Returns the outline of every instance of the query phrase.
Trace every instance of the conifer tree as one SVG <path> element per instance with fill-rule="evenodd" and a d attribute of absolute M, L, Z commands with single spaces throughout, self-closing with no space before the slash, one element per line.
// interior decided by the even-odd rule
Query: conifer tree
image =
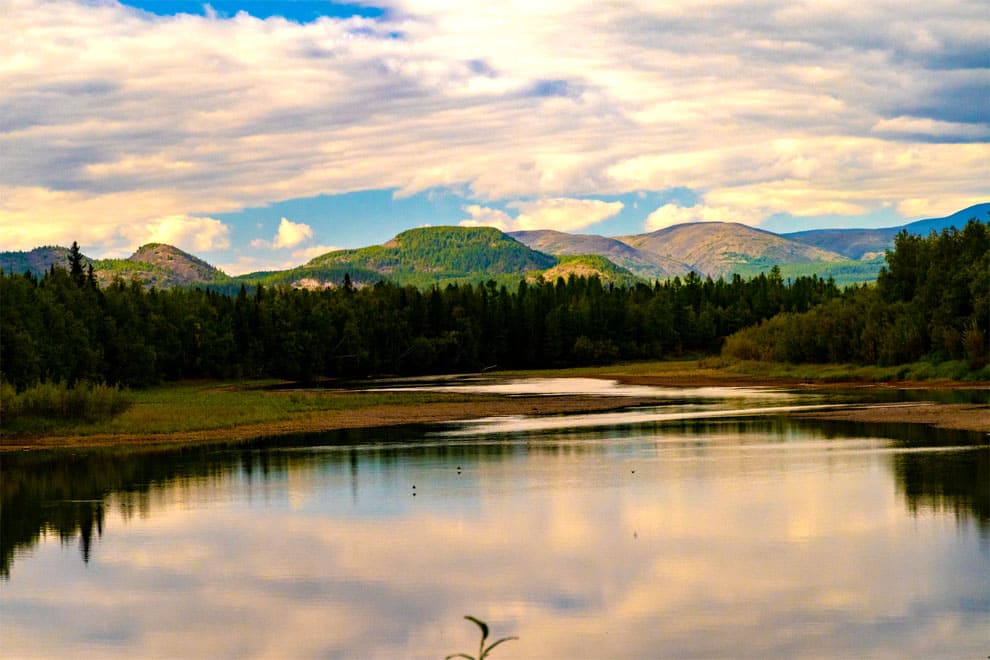
<path fill-rule="evenodd" d="M 83 267 L 83 258 L 78 245 L 74 240 L 68 254 L 69 273 L 73 281 L 80 285 L 83 284 L 85 277 Z"/>

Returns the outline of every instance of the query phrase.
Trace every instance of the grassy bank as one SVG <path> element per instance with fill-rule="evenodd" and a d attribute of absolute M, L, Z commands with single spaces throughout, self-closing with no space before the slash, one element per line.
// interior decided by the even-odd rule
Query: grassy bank
<path fill-rule="evenodd" d="M 923 362 L 887 367 L 846 364 L 791 364 L 756 361 L 746 361 L 720 357 L 702 357 L 694 359 L 631 363 L 605 366 L 534 371 L 505 371 L 497 373 L 504 376 L 587 377 L 666 380 L 676 385 L 686 381 L 750 384 L 786 385 L 801 383 L 825 385 L 829 384 L 926 385 L 933 387 L 972 387 L 990 385 L 990 366 L 972 372 L 963 360 L 935 364 Z"/>
<path fill-rule="evenodd" d="M 130 404 L 127 410 L 111 418 L 89 421 L 76 421 L 57 418 L 28 417 L 3 423 L 5 435 L 69 434 L 82 436 L 104 434 L 137 435 L 174 434 L 280 422 L 311 413 L 349 411 L 388 406 L 414 406 L 440 401 L 460 401 L 477 398 L 454 395 L 413 392 L 350 392 L 329 390 L 289 391 L 267 388 L 278 381 L 242 381 L 234 383 L 180 383 L 129 392 Z"/>
<path fill-rule="evenodd" d="M 364 392 L 340 390 L 290 390 L 270 388 L 276 381 L 179 383 L 128 393 L 130 407 L 111 418 L 85 422 L 41 417 L 4 420 L 0 445 L 2 449 L 61 446 L 239 441 L 264 436 L 410 423 L 433 422 L 498 415 L 541 414 L 612 409 L 653 401 L 602 397 L 519 397 L 403 391 L 395 392 Z M 864 386 L 915 386 L 937 388 L 990 387 L 990 374 L 982 381 L 956 379 L 958 366 L 950 363 L 936 367 L 926 364 L 886 368 L 845 365 L 789 365 L 706 358 L 690 360 L 635 363 L 589 368 L 495 373 L 501 377 L 592 377 L 663 386 Z M 978 429 L 985 425 L 980 417 L 974 423 Z"/>

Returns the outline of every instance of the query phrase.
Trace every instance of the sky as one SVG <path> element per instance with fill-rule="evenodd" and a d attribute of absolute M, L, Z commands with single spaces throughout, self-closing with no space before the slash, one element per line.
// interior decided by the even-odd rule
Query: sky
<path fill-rule="evenodd" d="M 826 227 L 878 227 L 945 215 L 990 199 L 990 19 L 985 0 L 940 0 L 936 2 L 744 0 L 621 1 L 515 0 L 496 2 L 389 0 L 362 5 L 312 0 L 224 0 L 205 4 L 189 0 L 0 0 L 0 251 L 78 242 L 88 257 L 124 257 L 146 242 L 169 242 L 233 274 L 298 265 L 329 250 L 382 243 L 405 229 L 433 225 L 491 225 L 504 230 L 547 229 L 614 236 L 646 232 L 683 222 L 731 221 L 780 232 Z"/>

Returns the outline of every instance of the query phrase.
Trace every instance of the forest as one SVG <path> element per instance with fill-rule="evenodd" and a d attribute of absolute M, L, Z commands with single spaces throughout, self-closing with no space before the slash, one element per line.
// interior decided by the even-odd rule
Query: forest
<path fill-rule="evenodd" d="M 0 364 L 3 380 L 20 390 L 40 382 L 96 382 L 134 387 L 187 378 L 273 377 L 307 381 L 323 378 L 470 372 L 487 369 L 561 367 L 723 352 L 737 358 L 798 362 L 846 361 L 867 364 L 897 364 L 922 358 L 968 360 L 973 369 L 986 365 L 990 315 L 990 238 L 985 224 L 973 220 L 962 231 L 950 230 L 924 238 L 901 233 L 876 284 L 840 290 L 833 281 L 810 276 L 784 280 L 777 268 L 751 278 L 703 279 L 692 273 L 683 278 L 625 286 L 602 283 L 597 277 L 523 281 L 512 287 L 492 281 L 422 288 L 385 282 L 357 288 L 345 274 L 341 286 L 316 291 L 261 285 L 228 294 L 207 288 L 148 289 L 120 278 L 104 289 L 87 273 L 74 246 L 66 268 L 52 268 L 42 276 L 0 272 Z"/>
<path fill-rule="evenodd" d="M 728 338 L 722 352 L 734 358 L 796 363 L 846 362 L 889 366 L 925 359 L 932 361 L 965 360 L 971 370 L 980 369 L 989 363 L 988 344 L 990 317 L 990 235 L 987 224 L 972 220 L 961 230 L 951 229 L 924 237 L 899 233 L 875 284 L 847 288 L 843 294 L 803 313 L 784 312 Z"/>

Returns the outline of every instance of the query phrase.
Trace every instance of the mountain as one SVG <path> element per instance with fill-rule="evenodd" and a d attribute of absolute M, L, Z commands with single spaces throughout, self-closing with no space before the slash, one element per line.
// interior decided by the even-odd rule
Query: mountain
<path fill-rule="evenodd" d="M 551 230 L 512 231 L 508 235 L 535 250 L 556 256 L 573 255 L 599 255 L 637 276 L 648 280 L 665 278 L 685 274 L 691 270 L 691 266 L 662 255 L 642 251 L 617 239 L 595 235 L 572 234 Z"/>
<path fill-rule="evenodd" d="M 778 264 L 797 264 L 815 262 L 837 262 L 845 260 L 842 255 L 787 239 L 771 232 L 736 223 L 706 222 L 675 225 L 646 234 L 619 237 L 621 241 L 635 248 L 689 264 L 697 273 L 715 278 L 736 272 L 745 273 L 764 271 Z"/>
<path fill-rule="evenodd" d="M 21 274 L 28 271 L 37 276 L 41 275 L 53 266 L 67 268 L 68 262 L 69 248 L 56 246 L 37 247 L 27 252 L 17 251 L 0 252 L 0 268 L 3 272 Z M 88 264 L 91 260 L 85 258 L 84 262 Z"/>
<path fill-rule="evenodd" d="M 830 229 L 779 234 L 734 223 L 692 223 L 673 226 L 649 233 L 614 238 L 592 235 L 575 235 L 548 230 L 505 233 L 490 227 L 430 227 L 407 230 L 382 245 L 330 252 L 290 270 L 258 272 L 231 278 L 199 258 L 166 244 L 146 244 L 126 259 L 94 260 L 84 257 L 102 286 L 118 277 L 161 288 L 185 285 L 208 285 L 218 291 L 236 292 L 242 284 L 287 285 L 302 288 L 338 287 L 347 275 L 356 286 L 372 285 L 382 279 L 421 287 L 466 281 L 495 280 L 498 284 L 515 285 L 522 278 L 541 276 L 552 281 L 560 277 L 596 275 L 605 282 L 630 283 L 639 278 L 653 280 L 695 272 L 715 278 L 735 273 L 748 278 L 777 265 L 785 278 L 806 275 L 833 277 L 840 285 L 874 280 L 899 230 L 923 235 L 952 226 L 961 229 L 970 218 L 987 219 L 990 203 L 982 203 L 942 218 L 925 219 L 897 227 L 877 229 Z M 0 269 L 9 274 L 29 270 L 38 276 L 53 266 L 67 267 L 68 248 L 49 245 L 26 252 L 0 252 Z"/>
<path fill-rule="evenodd" d="M 345 272 L 356 285 L 373 283 L 384 278 L 403 284 L 422 286 L 477 279 L 494 279 L 503 283 L 514 283 L 528 274 L 556 266 L 558 259 L 531 249 L 496 229 L 488 227 L 427 227 L 404 231 L 383 245 L 336 251 L 315 258 L 299 268 L 279 273 L 249 274 L 236 279 L 247 281 L 261 281 L 268 284 L 287 283 L 297 286 L 320 287 L 340 284 Z"/>
<path fill-rule="evenodd" d="M 228 278 L 225 274 L 201 259 L 170 245 L 158 243 L 150 243 L 140 247 L 128 259 L 106 259 L 93 262 L 95 277 L 101 286 L 109 285 L 118 277 L 128 281 L 136 279 L 146 286 L 164 288 L 214 283 Z"/>
<path fill-rule="evenodd" d="M 990 203 L 983 203 L 974 205 L 945 217 L 920 220 L 904 225 L 903 228 L 910 234 L 926 236 L 932 232 L 938 232 L 951 227 L 962 229 L 971 218 L 986 222 L 990 213 Z"/>
<path fill-rule="evenodd" d="M 974 205 L 945 217 L 925 219 L 899 226 L 874 229 L 831 229 L 811 230 L 781 234 L 781 236 L 812 246 L 838 253 L 852 259 L 861 259 L 883 254 L 894 247 L 894 239 L 902 229 L 910 234 L 925 236 L 932 232 L 938 232 L 951 227 L 962 228 L 969 220 L 974 218 L 985 221 L 990 213 L 990 202 Z"/>
<path fill-rule="evenodd" d="M 109 259 L 95 260 L 83 255 L 83 264 L 93 266 L 95 279 L 102 286 L 107 286 L 119 277 L 127 281 L 136 279 L 146 286 L 165 287 L 213 283 L 225 279 L 226 275 L 206 262 L 173 246 L 157 243 L 151 243 L 140 247 L 136 252 L 126 259 Z M 9 273 L 22 273 L 28 270 L 39 277 L 52 266 L 67 268 L 69 248 L 56 246 L 48 246 L 25 252 L 0 252 L 0 268 Z"/>
<path fill-rule="evenodd" d="M 832 229 L 812 230 L 782 234 L 789 239 L 803 243 L 807 245 L 839 253 L 851 259 L 861 259 L 876 255 L 883 255 L 885 251 L 893 248 L 894 240 L 901 227 L 876 229 Z"/>

